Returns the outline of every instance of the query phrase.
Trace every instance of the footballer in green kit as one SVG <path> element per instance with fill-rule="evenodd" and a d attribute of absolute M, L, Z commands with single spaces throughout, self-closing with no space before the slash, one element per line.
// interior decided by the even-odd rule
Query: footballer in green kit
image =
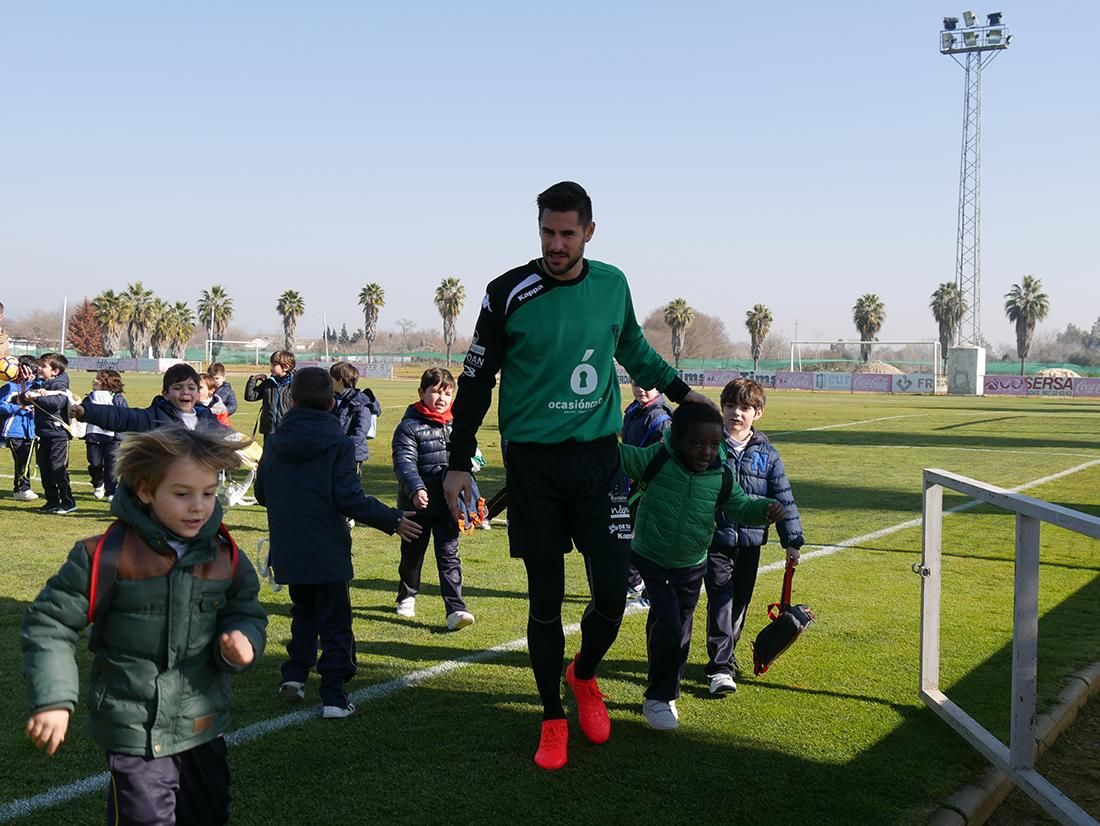
<path fill-rule="evenodd" d="M 583 257 L 595 230 L 590 197 L 578 183 L 562 182 L 539 194 L 537 202 L 542 256 L 490 281 L 458 384 L 445 493 L 449 505 L 457 515 L 457 497 L 470 497 L 470 461 L 477 446 L 476 433 L 490 405 L 498 371 L 500 375 L 499 428 L 507 447 L 508 530 L 511 555 L 525 560 L 529 599 L 528 644 L 533 672 L 544 710 L 541 738 L 534 762 L 544 769 L 558 769 L 567 762 L 568 723 L 559 693 L 565 644 L 561 615 L 565 587 L 564 556 L 575 546 L 586 558 L 592 597 L 581 623 L 581 650 L 566 669 L 566 679 L 575 697 L 580 727 L 590 741 L 601 744 L 610 737 L 610 721 L 596 679 L 596 668 L 616 636 L 623 615 L 632 536 L 617 442 L 622 410 L 615 361 L 643 386 L 659 388 L 673 401 L 712 402 L 690 389 L 648 344 L 636 319 L 626 276 L 614 266 Z"/>

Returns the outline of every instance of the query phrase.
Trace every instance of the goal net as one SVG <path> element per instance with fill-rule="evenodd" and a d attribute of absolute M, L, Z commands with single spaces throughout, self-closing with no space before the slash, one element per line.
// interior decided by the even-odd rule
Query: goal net
<path fill-rule="evenodd" d="M 870 372 L 875 372 L 931 375 L 938 380 L 944 371 L 939 341 L 882 341 L 836 340 L 832 341 L 792 341 L 790 347 L 790 371 Z"/>

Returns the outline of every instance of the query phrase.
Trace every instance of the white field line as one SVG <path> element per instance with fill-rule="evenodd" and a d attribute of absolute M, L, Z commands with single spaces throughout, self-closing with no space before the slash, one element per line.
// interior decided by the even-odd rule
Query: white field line
<path fill-rule="evenodd" d="M 986 448 L 951 446 L 925 445 L 909 445 L 870 444 L 866 445 L 844 445 L 844 450 L 867 449 L 925 450 L 932 451 L 955 451 L 972 452 L 1005 453 L 1006 448 Z M 1044 457 L 1090 458 L 1094 453 L 1050 451 L 1033 450 L 1031 455 Z"/>
<path fill-rule="evenodd" d="M 361 704 L 385 698 L 405 689 L 467 666 L 491 660 L 502 654 L 526 649 L 527 639 L 523 637 L 472 654 L 409 673 L 385 682 L 365 687 L 349 695 L 352 701 Z M 106 788 L 108 773 L 102 772 L 62 786 L 57 786 L 37 795 L 0 804 L 0 823 L 5 822 L 65 803 Z M 227 743 L 235 746 L 250 742 L 283 729 L 319 719 L 317 706 L 292 712 L 233 731 L 226 735 Z M 833 555 L 849 547 L 877 539 L 908 528 L 919 526 L 921 521 L 918 517 L 875 532 L 849 539 L 837 544 L 801 555 L 802 561 Z M 1025 483 L 1009 490 L 1019 492 L 1065 477 L 1100 464 L 1099 458 L 1066 470 Z M 980 504 L 976 499 L 946 510 L 944 515 L 966 511 Z M 781 570 L 786 566 L 784 560 L 760 567 L 759 573 Z M 580 624 L 575 623 L 564 627 L 566 636 L 579 632 Z M 637 606 L 627 605 L 626 614 L 642 611 Z"/>
<path fill-rule="evenodd" d="M 882 421 L 908 418 L 924 414 L 902 414 L 841 423 L 797 430 L 777 432 L 768 432 L 768 437 L 788 435 L 799 433 L 821 431 L 854 426 Z"/>
<path fill-rule="evenodd" d="M 921 525 L 921 518 L 915 518 L 871 533 L 845 540 L 843 542 L 800 555 L 800 561 L 833 555 L 849 547 L 860 545 L 868 541 L 873 541 L 900 531 Z M 1057 473 L 1031 481 L 1009 489 L 1008 492 L 1018 493 L 1065 477 L 1100 464 L 1100 457 Z M 944 516 L 969 510 L 981 504 L 980 500 L 970 500 L 957 506 L 944 510 Z M 785 568 L 785 559 L 759 567 L 759 573 L 781 570 Z"/>

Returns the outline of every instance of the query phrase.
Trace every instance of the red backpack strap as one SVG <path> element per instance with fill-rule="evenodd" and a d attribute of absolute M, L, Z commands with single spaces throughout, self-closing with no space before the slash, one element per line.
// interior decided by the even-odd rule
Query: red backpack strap
<path fill-rule="evenodd" d="M 102 621 L 102 616 L 109 607 L 110 597 L 117 579 L 118 563 L 126 531 L 126 525 L 120 520 L 115 520 L 100 537 L 93 552 L 91 560 L 91 574 L 89 587 L 87 620 L 92 627 L 89 647 L 93 652 L 98 648 L 102 633 L 102 622 L 96 623 L 97 615 Z"/>
<path fill-rule="evenodd" d="M 218 535 L 227 541 L 230 546 L 231 578 L 235 584 L 239 559 L 239 548 L 225 524 L 221 523 L 219 527 Z"/>

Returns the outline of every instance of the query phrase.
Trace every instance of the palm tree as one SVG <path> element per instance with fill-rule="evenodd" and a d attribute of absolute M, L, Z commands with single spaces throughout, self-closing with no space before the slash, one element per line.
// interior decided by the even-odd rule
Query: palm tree
<path fill-rule="evenodd" d="M 444 278 L 436 289 L 434 302 L 443 320 L 443 336 L 447 351 L 447 363 L 450 364 L 451 348 L 454 342 L 456 333 L 456 320 L 461 311 L 464 304 L 465 294 L 464 288 L 457 277 Z"/>
<path fill-rule="evenodd" d="M 885 320 L 886 314 L 884 305 L 876 294 L 865 294 L 859 298 L 853 308 L 853 321 L 860 335 L 861 342 L 869 342 L 877 340 L 877 335 Z M 862 343 L 861 348 L 861 359 L 865 364 L 869 359 L 871 347 L 868 343 Z"/>
<path fill-rule="evenodd" d="M 104 290 L 92 299 L 92 303 L 95 313 L 95 317 L 103 332 L 103 346 L 107 356 L 113 356 L 121 347 L 122 330 L 126 322 L 121 296 L 112 290 Z"/>
<path fill-rule="evenodd" d="M 956 282 L 942 282 L 931 296 L 930 308 L 939 327 L 939 337 L 941 348 L 941 357 L 946 371 L 949 347 L 956 343 L 959 329 L 964 315 L 968 307 L 965 296 Z"/>
<path fill-rule="evenodd" d="M 1008 320 L 1015 324 L 1017 345 L 1017 353 L 1021 363 L 1020 375 L 1024 375 L 1024 364 L 1029 353 L 1036 324 L 1046 318 L 1050 308 L 1049 296 L 1042 291 L 1041 281 L 1033 275 L 1029 274 L 1024 276 L 1020 284 L 1013 285 L 1010 291 L 1005 295 L 1006 301 L 1004 307 Z"/>
<path fill-rule="evenodd" d="M 163 300 L 159 298 L 154 298 L 150 306 L 150 316 L 148 327 L 153 358 L 162 358 L 165 353 L 167 343 L 172 333 L 173 318 L 170 312 L 170 306 Z"/>
<path fill-rule="evenodd" d="M 208 290 L 202 290 L 197 305 L 199 323 L 205 326 L 209 326 L 208 334 L 211 340 L 211 359 L 215 360 L 222 346 L 221 342 L 233 314 L 233 302 L 221 285 L 215 284 Z"/>
<path fill-rule="evenodd" d="M 679 369 L 681 356 L 684 346 L 686 331 L 694 319 L 694 311 L 683 298 L 676 298 L 665 307 L 664 320 L 671 330 L 671 343 L 676 368 Z"/>
<path fill-rule="evenodd" d="M 373 282 L 365 285 L 359 293 L 358 301 L 364 312 L 364 336 L 367 342 L 368 350 L 368 362 L 372 361 L 372 344 L 376 337 L 379 311 L 385 304 L 385 294 L 383 288 L 377 283 Z"/>
<path fill-rule="evenodd" d="M 121 294 L 120 298 L 122 303 L 123 314 L 127 327 L 127 336 L 131 357 L 138 358 L 145 352 L 145 339 L 147 331 L 153 321 L 154 303 L 155 297 L 152 291 L 145 289 L 140 281 L 127 285 L 127 290 Z"/>
<path fill-rule="evenodd" d="M 186 345 L 194 334 L 196 325 L 195 316 L 189 305 L 183 301 L 177 301 L 168 311 L 171 318 L 170 331 L 166 346 L 174 351 L 176 358 L 186 360 Z"/>
<path fill-rule="evenodd" d="M 769 309 L 764 305 L 756 303 L 751 310 L 747 311 L 745 324 L 750 336 L 751 354 L 754 362 L 753 367 L 754 373 L 758 368 L 762 345 L 768 334 L 773 318 Z"/>
<path fill-rule="evenodd" d="M 280 296 L 277 303 L 276 310 L 282 317 L 284 333 L 284 350 L 293 351 L 297 321 L 304 314 L 304 303 L 300 294 L 293 290 L 286 290 Z"/>

